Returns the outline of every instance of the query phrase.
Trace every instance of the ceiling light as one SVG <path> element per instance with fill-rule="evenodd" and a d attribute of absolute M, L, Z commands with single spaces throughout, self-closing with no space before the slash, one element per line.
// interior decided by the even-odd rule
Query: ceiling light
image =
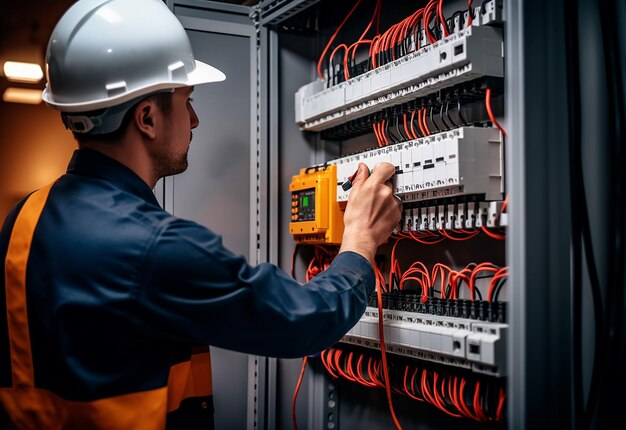
<path fill-rule="evenodd" d="M 3 95 L 2 100 L 5 102 L 14 103 L 37 104 L 41 103 L 42 99 L 42 90 L 35 89 L 15 88 L 11 87 L 6 89 Z"/>
<path fill-rule="evenodd" d="M 41 68 L 38 64 L 9 61 L 4 63 L 4 73 L 8 80 L 19 82 L 38 83 L 43 77 L 43 73 Z"/>

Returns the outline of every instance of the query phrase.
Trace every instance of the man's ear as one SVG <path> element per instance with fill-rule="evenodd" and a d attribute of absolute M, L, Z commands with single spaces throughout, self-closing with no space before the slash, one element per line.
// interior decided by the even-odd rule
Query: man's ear
<path fill-rule="evenodd" d="M 150 99 L 146 99 L 137 104 L 134 109 L 133 120 L 136 127 L 140 134 L 147 139 L 153 140 L 157 137 L 156 126 L 158 110 L 154 102 Z"/>

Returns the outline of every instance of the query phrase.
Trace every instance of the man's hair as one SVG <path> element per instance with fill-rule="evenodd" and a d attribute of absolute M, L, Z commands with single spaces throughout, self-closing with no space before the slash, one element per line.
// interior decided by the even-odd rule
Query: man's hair
<path fill-rule="evenodd" d="M 120 139 L 126 130 L 133 117 L 136 106 L 143 100 L 152 99 L 166 116 L 171 112 L 172 104 L 172 92 L 160 92 L 146 97 L 136 104 L 131 107 L 126 113 L 118 129 L 110 133 L 102 134 L 94 134 L 73 132 L 74 137 L 79 144 L 89 141 L 108 142 L 114 142 Z M 85 113 L 85 116 L 97 116 L 102 114 L 103 110 L 99 110 Z"/>

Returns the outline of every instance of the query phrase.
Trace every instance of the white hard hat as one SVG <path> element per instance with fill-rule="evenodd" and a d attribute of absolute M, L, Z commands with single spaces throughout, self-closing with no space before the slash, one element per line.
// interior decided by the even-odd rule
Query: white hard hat
<path fill-rule="evenodd" d="M 221 71 L 207 64 L 195 60 L 187 34 L 181 24 L 161 0 L 79 0 L 63 16 L 53 31 L 48 44 L 46 56 L 47 85 L 43 93 L 43 100 L 50 106 L 63 112 L 87 112 L 126 104 L 143 96 L 169 89 L 225 80 L 225 76 Z"/>

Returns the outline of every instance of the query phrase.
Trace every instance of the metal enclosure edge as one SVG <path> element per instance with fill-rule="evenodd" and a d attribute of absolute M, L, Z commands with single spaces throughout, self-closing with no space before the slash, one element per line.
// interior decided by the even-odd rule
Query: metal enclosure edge
<path fill-rule="evenodd" d="M 508 346 L 509 369 L 508 408 L 509 429 L 571 428 L 572 424 L 571 307 L 570 250 L 569 178 L 567 128 L 566 85 L 560 77 L 565 75 L 563 6 L 561 2 L 543 2 L 535 0 L 508 1 L 505 13 L 508 27 L 506 42 L 506 68 L 509 74 L 505 84 L 507 114 L 510 118 L 509 125 L 507 168 L 511 203 L 509 207 L 509 239 L 506 252 L 511 272 L 510 278 L 512 295 L 510 313 L 511 341 Z"/>
<path fill-rule="evenodd" d="M 166 4 L 176 15 L 187 30 L 209 31 L 213 33 L 249 38 L 249 51 L 250 71 L 249 80 L 251 101 L 248 114 L 243 118 L 249 118 L 250 130 L 249 154 L 250 170 L 249 234 L 248 261 L 254 265 L 267 260 L 267 217 L 265 216 L 267 207 L 267 183 L 264 179 L 267 174 L 267 163 L 263 162 L 267 150 L 264 150 L 260 117 L 262 113 L 261 97 L 262 89 L 259 84 L 260 62 L 259 33 L 250 7 L 210 1 L 188 0 L 166 0 Z M 246 368 L 238 369 L 247 375 L 247 392 L 238 394 L 242 399 L 246 399 L 246 427 L 250 429 L 267 429 L 266 404 L 266 390 L 268 378 L 271 374 L 267 368 L 267 358 L 249 355 Z M 175 177 L 166 178 L 156 191 L 162 199 L 166 209 L 173 209 Z M 176 12 L 183 10 L 189 12 L 182 16 Z"/>

